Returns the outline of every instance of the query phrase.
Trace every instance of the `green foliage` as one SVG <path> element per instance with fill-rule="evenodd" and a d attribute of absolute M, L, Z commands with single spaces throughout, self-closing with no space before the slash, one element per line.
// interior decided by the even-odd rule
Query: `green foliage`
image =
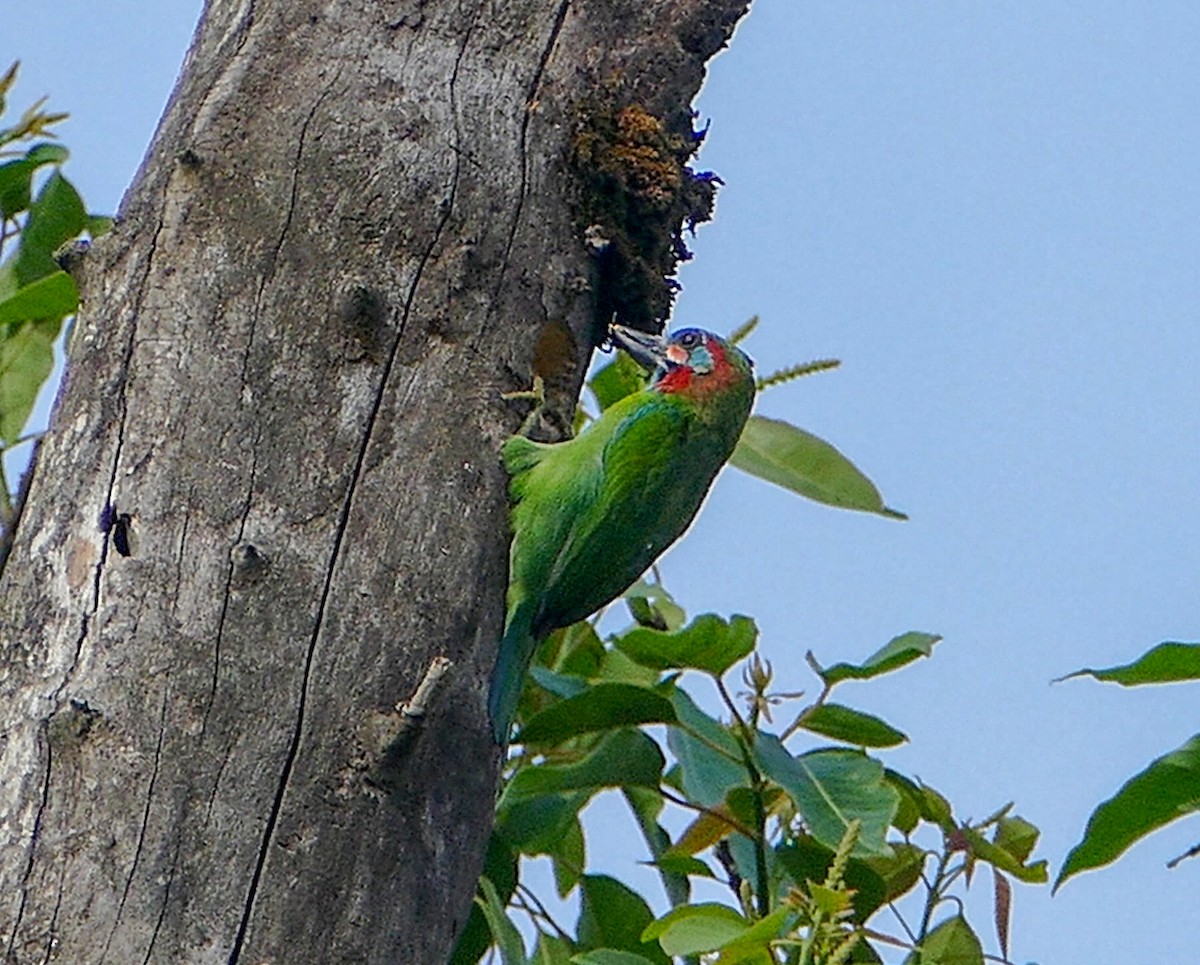
<path fill-rule="evenodd" d="M 1054 885 L 1055 890 L 1074 875 L 1110 864 L 1138 841 L 1163 826 L 1200 810 L 1200 734 L 1196 734 L 1178 748 L 1155 760 L 1123 784 L 1114 796 L 1098 806 L 1089 818 L 1082 840 L 1070 851 Z M 1132 663 L 1104 669 L 1081 669 L 1062 679 L 1087 675 L 1099 680 L 1129 686 L 1183 682 L 1200 680 L 1200 643 L 1164 642 L 1152 648 Z M 1172 866 L 1184 858 L 1200 854 L 1200 844 L 1171 862 Z"/>
<path fill-rule="evenodd" d="M 931 932 L 920 945 L 919 949 L 905 960 L 905 965 L 983 965 L 984 957 L 981 943 L 970 926 L 962 916 L 955 916 L 945 921 Z"/>
<path fill-rule="evenodd" d="M 909 632 L 896 637 L 861 664 L 839 663 L 823 670 L 809 653 L 810 663 L 827 686 L 846 680 L 868 680 L 900 668 L 923 656 L 931 656 L 933 646 L 942 639 L 939 635 L 917 632 Z"/>
<path fill-rule="evenodd" d="M 728 622 L 713 614 L 708 614 L 675 631 L 663 631 L 639 626 L 622 635 L 618 648 L 633 660 L 647 667 L 658 670 L 674 667 L 695 669 L 708 672 L 719 676 L 752 651 L 757 638 L 757 629 L 751 619 L 737 614 Z"/>
<path fill-rule="evenodd" d="M 1091 676 L 1097 680 L 1105 682 L 1113 682 L 1126 686 L 1180 682 L 1200 679 L 1200 644 L 1173 642 L 1164 642 L 1154 647 L 1137 660 L 1129 664 L 1099 670 L 1088 668 L 1078 670 L 1061 679 L 1070 679 L 1081 676 Z"/>
<path fill-rule="evenodd" d="M 0 341 L 0 442 L 11 444 L 20 436 L 41 386 L 52 370 L 53 360 L 52 346 L 59 333 L 61 320 L 45 319 L 31 319 L 15 328 L 7 337 Z"/>
<path fill-rule="evenodd" d="M 753 414 L 748 421 L 729 463 L 746 472 L 818 502 L 841 508 L 870 512 L 898 519 L 905 518 L 903 514 L 886 506 L 874 484 L 833 446 L 814 435 L 785 422 Z"/>
<path fill-rule="evenodd" d="M 77 191 L 60 170 L 69 153 L 60 145 L 42 139 L 24 148 L 27 142 L 55 136 L 52 129 L 68 115 L 43 112 L 44 98 L 26 110 L 13 125 L 0 127 L 0 454 L 20 441 L 37 396 L 52 370 L 52 345 L 60 333 L 63 320 L 78 308 L 78 292 L 70 276 L 59 268 L 54 255 L 65 244 L 85 233 L 97 237 L 109 228 L 112 220 L 88 214 Z M 7 529 L 13 514 L 9 486 L 0 464 L 0 528 Z M 0 79 L 0 116 L 2 116 L 19 67 L 14 63 Z"/>
<path fill-rule="evenodd" d="M 767 730 L 770 712 L 798 697 L 773 691 L 771 668 L 746 651 L 758 636 L 751 620 L 703 615 L 668 633 L 635 625 L 599 643 L 606 654 L 617 653 L 649 675 L 632 684 L 623 665 L 592 656 L 583 675 L 562 674 L 561 666 L 596 645 L 595 632 L 559 631 L 541 653 L 513 750 L 488 861 L 505 876 L 522 857 L 547 856 L 554 869 L 559 897 L 578 892 L 582 909 L 574 930 L 553 919 L 542 903 L 509 878 L 481 890 L 476 914 L 452 960 L 457 965 L 480 960 L 479 928 L 487 929 L 503 963 L 514 959 L 512 916 L 527 916 L 539 936 L 533 961 L 641 965 L 703 955 L 718 963 L 829 963 L 879 960 L 878 942 L 920 949 L 916 961 L 943 962 L 974 934 L 965 923 L 938 925 L 936 911 L 980 861 L 1022 880 L 1045 881 L 1045 862 L 1028 862 L 1037 834 L 1033 826 L 1002 811 L 981 823 L 958 822 L 942 795 L 913 779 L 897 775 L 858 748 L 792 743 L 802 734 L 835 729 L 837 739 L 861 746 L 870 738 L 900 733 L 878 718 L 828 701 L 839 680 L 822 680 L 821 692 L 780 731 Z M 588 873 L 580 813 L 595 795 L 609 789 L 622 790 L 661 876 L 672 908 L 655 918 L 641 896 L 613 878 Z M 867 924 L 880 908 L 924 889 L 923 924 L 908 937 L 885 936 Z M 871 676 L 897 669 L 931 647 L 931 635 L 912 634 L 854 667 Z M 698 673 L 710 681 L 725 711 L 719 717 L 701 708 L 682 686 L 686 673 Z M 726 881 L 731 903 L 692 903 L 690 881 L 698 877 Z M 664 806 L 692 812 L 693 821 L 672 836 L 661 824 Z M 741 660 L 746 695 L 734 701 L 724 681 Z M 497 918 L 496 905 L 507 889 L 512 895 L 504 923 Z M 695 652 L 673 646 L 680 639 L 696 641 Z"/>
<path fill-rule="evenodd" d="M 833 703 L 826 703 L 815 708 L 800 722 L 804 729 L 826 737 L 863 747 L 885 748 L 897 746 L 909 740 L 905 735 L 875 716 Z"/>

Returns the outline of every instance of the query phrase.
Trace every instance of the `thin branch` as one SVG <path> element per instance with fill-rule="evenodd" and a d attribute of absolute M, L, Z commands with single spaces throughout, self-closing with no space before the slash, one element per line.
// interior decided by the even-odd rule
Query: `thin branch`
<path fill-rule="evenodd" d="M 573 937 L 558 924 L 534 892 L 525 885 L 518 882 L 517 889 L 522 901 L 531 903 L 534 908 L 525 907 L 524 910 L 534 919 L 534 913 L 557 931 L 564 940 L 571 941 Z"/>
<path fill-rule="evenodd" d="M 754 832 L 735 819 L 703 805 L 700 805 L 667 791 L 660 786 L 657 791 L 661 797 L 681 807 L 695 811 L 711 817 L 725 824 L 737 832 L 749 838 L 753 837 Z"/>
<path fill-rule="evenodd" d="M 1170 860 L 1166 866 L 1169 869 L 1173 869 L 1183 861 L 1195 857 L 1200 856 L 1200 842 L 1180 855 Z"/>

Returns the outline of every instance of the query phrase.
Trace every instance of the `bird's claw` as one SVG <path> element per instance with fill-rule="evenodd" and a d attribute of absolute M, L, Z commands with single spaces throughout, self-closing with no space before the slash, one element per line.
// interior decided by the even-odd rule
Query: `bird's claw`
<path fill-rule="evenodd" d="M 501 393 L 501 398 L 505 400 L 527 400 L 535 402 L 535 406 L 539 407 L 545 403 L 545 386 L 544 379 L 539 375 L 534 375 L 532 389 Z"/>

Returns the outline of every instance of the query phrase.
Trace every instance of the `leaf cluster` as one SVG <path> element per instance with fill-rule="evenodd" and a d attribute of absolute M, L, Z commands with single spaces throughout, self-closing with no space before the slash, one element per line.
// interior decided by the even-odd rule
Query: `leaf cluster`
<path fill-rule="evenodd" d="M 1134 844 L 1165 825 L 1200 811 L 1200 732 L 1174 750 L 1156 759 L 1124 783 L 1114 796 L 1098 805 L 1089 819 L 1082 839 L 1069 853 L 1055 881 L 1055 891 L 1070 878 L 1082 872 L 1111 864 Z M 1129 687 L 1195 681 L 1200 681 L 1200 643 L 1168 642 L 1158 644 L 1132 663 L 1103 669 L 1083 668 L 1062 679 L 1084 676 Z M 1168 863 L 1171 868 L 1186 858 L 1200 856 L 1200 843 Z"/>
<path fill-rule="evenodd" d="M 942 794 L 887 767 L 872 754 L 907 740 L 902 732 L 871 714 L 829 700 L 835 686 L 882 676 L 930 654 L 939 637 L 918 631 L 900 635 L 860 663 L 823 666 L 809 655 L 821 686 L 814 700 L 775 690 L 772 669 L 754 653 L 759 631 L 748 617 L 705 614 L 688 621 L 660 584 L 642 584 L 630 591 L 631 626 L 603 641 L 591 623 L 579 623 L 550 637 L 542 647 L 518 712 L 519 723 L 475 912 L 451 961 L 456 965 L 477 962 L 493 945 L 505 965 L 534 961 L 542 965 L 644 965 L 680 959 L 725 964 L 880 962 L 878 945 L 913 948 L 913 962 L 982 962 L 982 957 L 938 957 L 949 932 L 978 938 L 959 915 L 934 922 L 939 909 L 979 863 L 990 864 L 999 876 L 1045 882 L 1045 862 L 1028 862 L 1038 831 L 1005 809 L 982 822 L 959 821 Z M 581 812 L 596 795 L 612 789 L 624 796 L 671 907 L 656 917 L 644 896 L 612 877 L 589 873 Z M 581 911 L 573 928 L 558 922 L 520 878 L 521 859 L 549 857 L 560 899 L 577 892 Z M 877 913 L 916 891 L 923 891 L 921 922 L 892 937 L 869 924 Z M 723 711 L 709 714 L 681 684 L 696 674 L 709 680 Z M 696 879 L 724 883 L 729 903 L 692 901 Z M 512 916 L 526 917 L 538 936 L 532 960 Z M 667 811 L 692 815 L 681 831 L 669 833 Z M 728 686 L 739 665 L 743 693 L 735 699 Z"/>
<path fill-rule="evenodd" d="M 70 153 L 54 140 L 54 128 L 68 115 L 43 111 L 44 98 L 25 110 L 13 125 L 0 126 L 0 453 L 23 440 L 22 434 L 38 394 L 53 366 L 53 346 L 65 319 L 78 308 L 78 293 L 74 282 L 55 260 L 57 251 L 84 233 L 97 238 L 113 224 L 110 218 L 89 214 L 78 192 L 60 170 Z M 13 511 L 8 484 L 0 467 L 0 525 L 7 529 Z M 0 79 L 0 119 L 4 117 L 8 96 L 18 75 L 18 65 L 14 63 Z"/>

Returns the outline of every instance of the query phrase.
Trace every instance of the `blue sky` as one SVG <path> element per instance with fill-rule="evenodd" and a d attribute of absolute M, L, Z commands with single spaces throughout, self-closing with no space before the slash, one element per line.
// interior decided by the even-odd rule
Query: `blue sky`
<path fill-rule="evenodd" d="M 860 659 L 904 629 L 933 630 L 946 636 L 932 659 L 891 678 L 840 692 L 841 700 L 885 717 L 913 739 L 886 760 L 944 790 L 963 815 L 981 817 L 1010 800 L 1045 832 L 1040 853 L 1058 867 L 1093 807 L 1139 767 L 1200 731 L 1195 687 L 1131 691 L 1084 682 L 1048 683 L 1075 668 L 1123 663 L 1162 639 L 1200 640 L 1200 323 L 1200 87 L 1194 77 L 1200 6 L 1184 2 L 910 3 L 761 0 L 715 65 L 697 107 L 712 124 L 701 162 L 725 178 L 715 222 L 699 230 L 695 262 L 684 269 L 676 321 L 727 331 L 754 313 L 764 322 L 746 346 L 763 371 L 802 359 L 838 356 L 844 367 L 769 392 L 758 411 L 791 420 L 837 444 L 912 518 L 902 524 L 815 506 L 730 470 L 721 479 L 698 524 L 663 566 L 666 583 L 692 611 L 753 614 L 783 689 L 813 688 L 802 654 L 811 647 L 824 662 Z M 44 93 L 73 116 L 62 132 L 74 155 L 68 170 L 95 210 L 113 209 L 139 163 L 190 38 L 196 1 L 57 3 L 21 0 L 5 11 L 0 60 L 23 59 L 16 107 Z M 1144 842 L 1112 869 L 1074 879 L 1053 900 L 1045 889 L 1016 887 L 1013 960 L 1098 965 L 1194 960 L 1200 861 L 1167 872 L 1163 863 L 1200 839 L 1195 818 Z M 617 808 L 599 803 L 595 841 L 634 833 Z M 970 907 L 990 941 L 987 876 Z M 625 876 L 627 857 L 605 857 L 603 866 Z"/>

